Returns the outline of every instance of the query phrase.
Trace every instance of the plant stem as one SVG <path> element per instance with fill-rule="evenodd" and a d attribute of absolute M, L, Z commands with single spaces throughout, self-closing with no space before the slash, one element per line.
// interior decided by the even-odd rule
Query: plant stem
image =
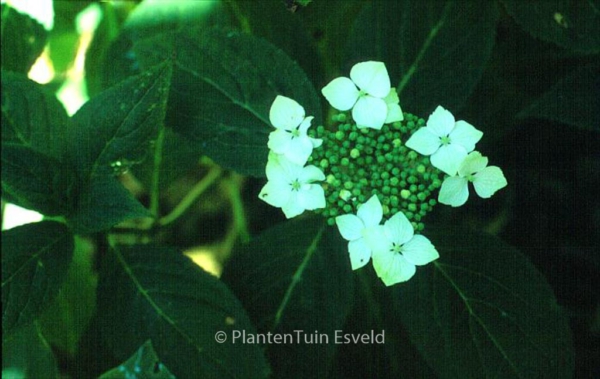
<path fill-rule="evenodd" d="M 221 168 L 217 166 L 213 166 L 206 175 L 206 176 L 202 178 L 169 214 L 159 219 L 158 224 L 161 226 L 165 226 L 175 221 L 192 205 L 193 205 L 200 195 L 218 179 L 222 172 Z"/>
<path fill-rule="evenodd" d="M 242 243 L 248 243 L 250 239 L 244 207 L 240 192 L 240 184 L 242 180 L 238 175 L 234 178 L 230 178 L 224 181 L 224 185 L 228 195 L 232 210 L 233 224 L 238 233 Z"/>
<path fill-rule="evenodd" d="M 161 126 L 155 143 L 154 150 L 154 157 L 152 177 L 150 195 L 150 211 L 155 218 L 159 218 L 159 210 L 160 190 L 159 186 L 160 172 L 160 168 L 162 161 L 162 154 L 165 130 L 164 126 Z"/>

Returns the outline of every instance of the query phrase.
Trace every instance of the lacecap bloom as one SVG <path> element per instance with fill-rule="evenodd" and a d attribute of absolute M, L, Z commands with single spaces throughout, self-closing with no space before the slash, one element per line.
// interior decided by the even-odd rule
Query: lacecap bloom
<path fill-rule="evenodd" d="M 349 241 L 348 247 L 352 269 L 356 270 L 362 267 L 368 263 L 371 257 L 372 251 L 371 247 L 367 244 L 364 238 L 364 233 L 370 229 L 379 225 L 383 216 L 383 212 L 381 203 L 375 194 L 369 200 L 358 208 L 357 215 L 352 214 L 348 214 L 336 217 L 335 221 L 343 238 Z"/>
<path fill-rule="evenodd" d="M 390 123 L 403 120 L 403 116 L 396 91 L 391 87 L 389 75 L 383 62 L 369 61 L 354 65 L 350 73 L 350 78 L 340 77 L 333 80 L 322 89 L 322 93 L 328 101 L 332 107 L 341 111 L 352 110 L 352 116 L 358 127 L 368 127 L 380 130 L 384 123 Z"/>
<path fill-rule="evenodd" d="M 306 210 L 312 210 L 325 207 L 325 198 L 324 191 L 320 184 L 315 182 L 323 181 L 326 177 L 319 168 L 311 165 L 304 167 L 293 162 L 283 155 L 280 155 L 270 152 L 266 169 L 266 173 L 268 181 L 262 189 L 259 195 L 259 198 L 271 205 L 282 209 L 287 218 L 291 218 L 301 214 Z"/>
<path fill-rule="evenodd" d="M 438 202 L 455 207 L 463 205 L 467 200 L 469 195 L 468 182 L 472 182 L 476 193 L 483 198 L 489 198 L 498 190 L 506 186 L 507 181 L 503 174 L 502 170 L 496 166 L 487 166 L 488 162 L 488 158 L 482 156 L 478 151 L 472 151 L 464 160 L 458 168 L 458 175 L 447 177 L 443 182 L 439 193 Z"/>
<path fill-rule="evenodd" d="M 469 152 L 473 151 L 477 142 L 481 139 L 483 133 L 475 128 L 470 124 L 464 121 L 456 121 L 453 115 L 448 111 L 439 105 L 428 119 L 426 125 L 415 132 L 406 143 L 406 146 L 418 152 L 423 155 L 430 156 L 431 164 L 435 167 L 452 176 L 456 174 L 460 165 L 464 160 Z"/>
<path fill-rule="evenodd" d="M 322 144 L 322 140 L 309 137 L 306 132 L 311 125 L 312 116 L 306 117 L 304 108 L 294 100 L 283 96 L 277 96 L 271 107 L 269 116 L 271 124 L 277 129 L 269 134 L 268 146 L 274 153 L 281 154 L 297 165 L 304 165 L 307 161 L 312 152 L 313 148 L 318 147 Z"/>
<path fill-rule="evenodd" d="M 439 258 L 439 254 L 431 242 L 425 237 L 421 235 L 415 235 L 413 227 L 408 219 L 402 212 L 398 212 L 382 225 L 365 231 L 364 236 L 366 243 L 372 250 L 372 258 L 374 269 L 386 286 L 409 280 L 416 272 L 416 266 L 424 265 Z"/>

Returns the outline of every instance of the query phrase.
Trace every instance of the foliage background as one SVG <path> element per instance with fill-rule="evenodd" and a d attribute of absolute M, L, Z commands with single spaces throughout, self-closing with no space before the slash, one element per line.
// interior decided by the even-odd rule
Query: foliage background
<path fill-rule="evenodd" d="M 548 353 L 555 359 L 545 373 L 533 348 L 521 339 L 506 342 L 522 360 L 522 378 L 530 371 L 544 377 L 595 377 L 600 363 L 599 253 L 600 239 L 600 147 L 597 136 L 600 131 L 600 5 L 593 1 L 522 2 L 518 1 L 313 1 L 287 8 L 292 1 L 219 1 L 213 7 L 192 6 L 153 13 L 157 3 L 100 3 L 104 14 L 85 55 L 85 85 L 92 102 L 70 120 L 85 126 L 113 115 L 119 126 L 120 104 L 147 80 L 145 92 L 129 100 L 144 110 L 124 134 L 138 133 L 115 151 L 128 153 L 124 171 L 98 173 L 90 167 L 106 168 L 122 155 L 89 158 L 68 147 L 70 141 L 104 144 L 104 139 L 69 129 L 70 121 L 57 109 L 54 95 L 72 80 L 76 54 L 83 37 L 74 27 L 75 17 L 92 1 L 55 1 L 55 28 L 48 34 L 34 20 L 2 10 L 2 74 L 3 202 L 16 202 L 50 216 L 73 214 L 68 224 L 77 237 L 56 242 L 52 237 L 72 233 L 59 223 L 25 227 L 3 239 L 3 249 L 25 254 L 36 246 L 18 242 L 39 235 L 38 243 L 54 245 L 46 271 L 53 273 L 43 288 L 55 294 L 47 304 L 26 292 L 23 299 L 46 305 L 29 311 L 30 321 L 5 314 L 5 256 L 3 252 L 3 329 L 19 330 L 3 343 L 3 366 L 26 365 L 30 373 L 57 373 L 73 377 L 95 377 L 118 366 L 149 338 L 163 363 L 185 377 L 206 364 L 174 337 L 168 323 L 146 324 L 156 314 L 142 302 L 130 303 L 141 293 L 115 267 L 114 259 L 131 260 L 132 270 L 148 280 L 148 289 L 157 283 L 187 283 L 183 288 L 169 288 L 174 297 L 202 298 L 213 307 L 203 322 L 216 323 L 221 310 L 252 330 L 343 330 L 350 333 L 386 329 L 386 345 L 294 346 L 241 350 L 226 344 L 213 352 L 227 361 L 207 370 L 215 377 L 239 362 L 239 377 L 259 376 L 263 353 L 275 377 L 459 377 L 466 372 L 475 377 L 513 377 L 501 371 L 502 358 L 470 360 L 476 340 L 460 337 L 474 331 L 459 318 L 464 304 L 444 286 L 441 304 L 451 311 L 439 331 L 419 322 L 435 308 L 430 287 L 434 268 L 425 268 L 408 284 L 388 289 L 378 286 L 372 271 L 349 273 L 343 242 L 308 219 L 284 222 L 283 214 L 258 200 L 267 148 L 268 121 L 262 120 L 277 90 L 297 99 L 321 122 L 329 120 L 326 105 L 317 95 L 319 89 L 360 60 L 383 59 L 399 89 L 402 109 L 426 117 L 439 103 L 485 132 L 480 149 L 504 171 L 510 185 L 490 200 L 473 199 L 459 209 L 439 207 L 427 219 L 427 229 L 446 262 L 503 276 L 511 290 L 523 296 L 558 302 L 557 313 L 566 317 L 570 332 L 564 332 L 561 318 L 529 319 L 525 307 L 520 327 L 537 322 L 549 332 L 537 340 L 562 350 Z M 147 234 L 173 251 L 142 251 L 134 246 L 115 253 L 108 246 L 105 230 L 125 218 L 147 214 L 130 193 L 153 212 L 166 216 L 207 177 L 211 184 L 181 217 L 164 227 L 140 234 L 138 223 L 124 223 L 110 235 L 120 242 L 144 242 Z M 55 75 L 42 91 L 22 79 L 47 44 Z M 145 159 L 146 143 L 164 118 L 166 126 L 160 180 L 153 182 L 153 159 Z M 282 319 L 273 307 L 283 299 L 292 277 L 315 241 L 317 248 Z M 183 250 L 207 267 L 210 262 L 222 274 L 221 281 L 197 272 L 175 249 Z M 198 341 L 213 339 L 208 330 L 195 325 L 197 312 L 188 315 L 173 301 L 183 329 L 206 332 Z M 240 106 L 225 105 L 216 89 L 235 94 L 239 84 L 250 97 Z M 35 128 L 30 136 L 16 138 L 9 130 L 13 119 Z M 427 340 L 429 333 L 452 340 L 452 349 L 443 349 Z M 264 74 L 276 83 L 268 91 L 255 85 Z M 82 188 L 88 201 L 74 203 L 72 193 Z M 172 269 L 157 266 L 163 254 L 170 254 Z M 162 269 L 179 274 L 174 282 L 160 278 Z M 210 56 L 217 57 L 224 71 L 205 64 Z M 35 167 L 36 182 L 23 175 L 24 167 Z M 127 192 L 106 178 L 116 173 Z M 479 287 L 478 279 L 466 280 L 465 288 Z M 150 68 L 147 79 L 129 78 Z M 62 133 L 39 132 L 39 124 Z M 151 197 L 153 185 L 160 189 L 160 198 Z M 491 315 L 489 325 L 505 329 Z M 173 55 L 176 66 L 161 63 Z M 223 167 L 199 158 L 203 153 Z M 482 296 L 489 296 L 497 289 L 487 288 Z M 160 89 L 170 87 L 168 98 Z M 155 368 L 153 356 L 146 365 Z"/>

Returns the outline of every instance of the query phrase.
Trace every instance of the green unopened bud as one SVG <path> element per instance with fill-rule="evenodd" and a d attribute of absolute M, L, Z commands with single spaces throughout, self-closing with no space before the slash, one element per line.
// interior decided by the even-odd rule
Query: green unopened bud
<path fill-rule="evenodd" d="M 342 158 L 340 163 L 341 163 L 342 166 L 348 166 L 350 162 L 348 158 L 344 157 L 345 158 Z"/>
<path fill-rule="evenodd" d="M 360 151 L 357 149 L 355 148 L 351 150 L 350 153 L 351 158 L 355 159 L 359 157 L 360 155 Z"/>
<path fill-rule="evenodd" d="M 340 191 L 339 196 L 342 200 L 347 201 L 349 200 L 352 195 L 353 194 L 349 191 L 345 189 L 344 189 Z"/>
<path fill-rule="evenodd" d="M 344 132 L 340 130 L 338 130 L 335 134 L 335 138 L 339 140 L 345 139 L 344 138 Z"/>
<path fill-rule="evenodd" d="M 408 199 L 412 193 L 408 190 L 405 189 L 401 191 L 400 194 L 403 199 Z"/>
<path fill-rule="evenodd" d="M 329 165 L 329 163 L 327 159 L 322 159 L 319 164 L 322 168 L 327 168 Z"/>
<path fill-rule="evenodd" d="M 335 180 L 335 176 L 331 174 L 329 174 L 326 179 L 326 182 L 329 184 L 333 184 Z"/>
<path fill-rule="evenodd" d="M 419 165 L 417 168 L 417 172 L 421 173 L 422 174 L 426 171 L 426 167 L 423 165 Z"/>

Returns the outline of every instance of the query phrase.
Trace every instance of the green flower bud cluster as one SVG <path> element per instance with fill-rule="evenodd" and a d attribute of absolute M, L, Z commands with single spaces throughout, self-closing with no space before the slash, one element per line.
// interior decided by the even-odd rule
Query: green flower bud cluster
<path fill-rule="evenodd" d="M 311 137 L 323 139 L 322 147 L 313 150 L 308 162 L 322 169 L 326 177 L 324 187 L 327 206 L 317 211 L 327 218 L 329 225 L 335 225 L 335 217 L 344 214 L 356 213 L 358 205 L 365 203 L 372 195 L 377 195 L 383 207 L 385 221 L 401 210 L 411 222 L 416 231 L 420 231 L 425 227 L 421 220 L 438 203 L 429 196 L 441 186 L 443 176 L 441 172 L 430 164 L 429 159 L 406 147 L 405 143 L 414 131 L 425 125 L 425 120 L 405 112 L 403 121 L 384 125 L 381 130 L 366 128 L 359 129 L 349 116 L 344 113 L 333 116 L 334 130 L 328 130 L 322 125 L 308 132 Z"/>

